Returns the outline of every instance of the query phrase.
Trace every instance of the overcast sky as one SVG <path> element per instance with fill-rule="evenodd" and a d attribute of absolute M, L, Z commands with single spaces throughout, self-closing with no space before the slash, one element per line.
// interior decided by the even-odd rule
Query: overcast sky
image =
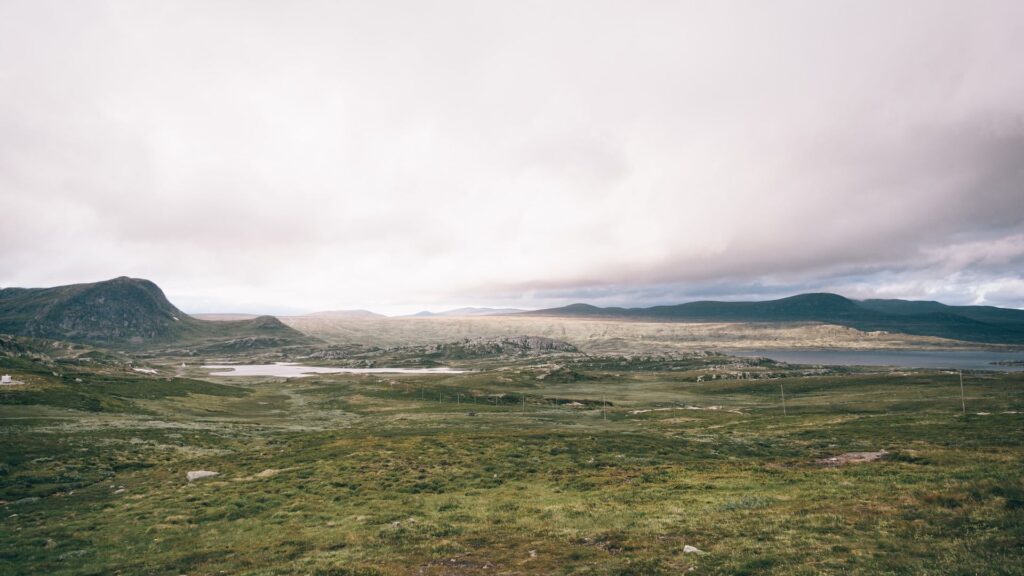
<path fill-rule="evenodd" d="M 597 1 L 340 2 L 0 0 L 0 286 L 47 286 L 127 275 L 155 280 L 183 310 L 278 312 L 362 308 L 392 313 L 466 305 L 537 307 L 576 302 L 641 305 L 705 298 L 765 298 L 826 289 L 854 297 L 897 297 L 1024 307 L 1024 1 L 601 2 Z"/>

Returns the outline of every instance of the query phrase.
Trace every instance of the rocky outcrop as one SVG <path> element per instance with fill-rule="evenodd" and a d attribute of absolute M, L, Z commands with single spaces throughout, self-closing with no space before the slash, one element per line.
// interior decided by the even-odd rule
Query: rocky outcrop
<path fill-rule="evenodd" d="M 510 355 L 530 355 L 550 353 L 575 353 L 579 350 L 570 343 L 549 338 L 534 336 L 514 336 L 511 337 L 467 339 L 457 342 L 425 346 L 425 354 L 448 358 L 465 358 Z"/>

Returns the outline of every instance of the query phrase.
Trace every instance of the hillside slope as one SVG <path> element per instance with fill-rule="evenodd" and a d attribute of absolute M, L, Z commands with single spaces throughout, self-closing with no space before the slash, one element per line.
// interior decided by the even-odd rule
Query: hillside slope
<path fill-rule="evenodd" d="M 264 316 L 246 320 L 213 322 L 192 318 L 171 304 L 157 285 L 147 280 L 121 277 L 106 281 L 46 288 L 9 288 L 0 290 L 0 333 L 111 346 L 142 347 L 159 345 L 201 343 L 246 339 L 257 344 L 280 345 L 308 343 L 309 338 L 272 317 Z"/>
<path fill-rule="evenodd" d="M 867 331 L 885 331 L 924 336 L 933 336 L 971 342 L 1013 344 L 1024 344 L 1024 311 L 980 306 L 950 306 L 935 302 L 919 302 L 899 300 L 881 300 L 855 301 L 835 294 L 814 293 L 767 301 L 743 302 L 700 301 L 676 305 L 644 308 L 602 308 L 584 304 L 578 304 L 526 313 L 530 315 L 572 317 L 615 318 L 655 321 L 698 322 L 819 322 L 840 325 Z"/>

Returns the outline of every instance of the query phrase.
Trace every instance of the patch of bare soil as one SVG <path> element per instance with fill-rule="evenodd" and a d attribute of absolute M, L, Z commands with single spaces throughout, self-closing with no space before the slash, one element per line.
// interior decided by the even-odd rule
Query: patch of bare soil
<path fill-rule="evenodd" d="M 874 452 L 849 452 L 827 458 L 817 460 L 816 463 L 823 466 L 832 467 L 836 467 L 851 464 L 856 464 L 867 463 L 877 461 L 882 459 L 889 453 L 885 450 Z"/>

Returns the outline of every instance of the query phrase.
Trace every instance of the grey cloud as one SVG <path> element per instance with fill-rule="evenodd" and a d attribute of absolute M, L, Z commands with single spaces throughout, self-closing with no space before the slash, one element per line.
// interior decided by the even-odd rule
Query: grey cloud
<path fill-rule="evenodd" d="M 780 203 L 773 214 L 760 211 L 748 212 L 743 204 L 732 207 L 742 225 L 722 252 L 709 255 L 685 254 L 685 242 L 676 247 L 683 255 L 671 255 L 646 269 L 627 265 L 615 273 L 620 279 L 641 277 L 650 282 L 704 282 L 719 278 L 819 276 L 863 268 L 933 268 L 942 274 L 949 264 L 974 268 L 993 258 L 987 254 L 995 250 L 1004 261 L 1009 254 L 1019 255 L 1020 235 L 1024 228 L 1024 121 L 1016 116 L 911 129 L 888 141 L 858 142 L 854 151 L 840 149 L 849 144 L 832 142 L 830 147 L 803 150 L 809 162 L 787 172 L 787 178 L 775 182 L 771 201 Z M 975 257 L 955 256 L 960 243 Z"/>

